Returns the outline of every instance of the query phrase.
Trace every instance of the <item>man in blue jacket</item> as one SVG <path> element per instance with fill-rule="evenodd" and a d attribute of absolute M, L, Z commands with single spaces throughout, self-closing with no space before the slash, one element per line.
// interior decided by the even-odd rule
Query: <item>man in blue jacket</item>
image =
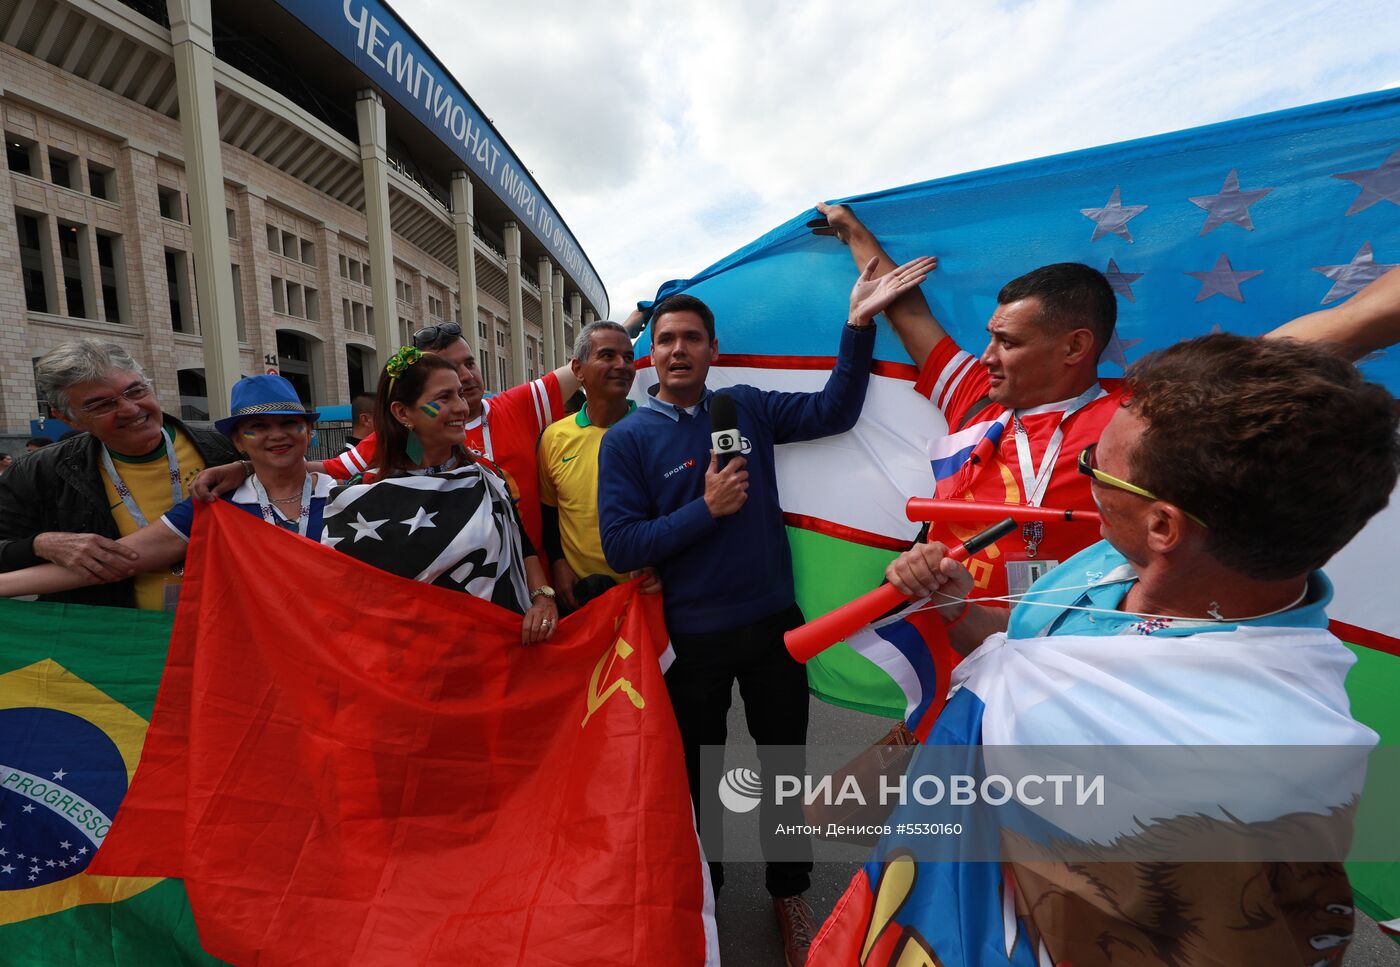
<path fill-rule="evenodd" d="M 782 634 L 805 620 L 795 603 L 790 555 L 776 481 L 773 446 L 847 432 L 856 422 L 864 400 L 874 345 L 873 317 L 904 292 L 918 285 L 937 260 L 921 257 L 876 280 L 872 260 L 855 284 L 837 361 L 823 391 L 816 393 L 765 392 L 746 385 L 729 388 L 746 448 L 722 467 L 711 449 L 709 370 L 718 353 L 713 314 L 703 302 L 689 295 L 672 296 L 655 307 L 651 355 L 658 380 L 637 412 L 611 429 L 600 445 L 599 516 L 603 549 L 610 567 L 623 573 L 650 565 L 661 575 L 667 623 L 676 657 L 665 676 L 682 737 L 696 815 L 718 817 L 717 788 L 699 789 L 701 746 L 724 746 L 733 682 L 738 679 L 750 732 L 760 749 L 766 786 L 777 773 L 801 772 L 801 764 L 763 754 L 764 747 L 805 745 L 809 700 L 804 669 L 786 653 Z M 774 862 L 766 841 L 767 880 L 790 963 L 802 963 L 815 926 L 802 895 L 810 884 L 810 851 L 806 862 Z M 765 795 L 761 823 L 766 835 L 779 824 L 803 822 L 796 802 L 783 812 Z M 701 820 L 707 853 L 719 856 L 719 824 Z M 722 866 L 710 863 L 713 888 L 722 886 Z"/>

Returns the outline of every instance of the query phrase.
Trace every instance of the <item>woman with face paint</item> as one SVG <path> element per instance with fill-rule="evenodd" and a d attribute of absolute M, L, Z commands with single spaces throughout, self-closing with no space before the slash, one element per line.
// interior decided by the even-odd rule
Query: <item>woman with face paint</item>
<path fill-rule="evenodd" d="M 305 457 L 319 413 L 307 410 L 288 381 L 277 375 L 260 375 L 239 380 L 231 392 L 231 416 L 215 422 L 216 429 L 228 436 L 244 458 L 246 480 L 223 499 L 269 523 L 317 541 L 321 539 L 322 513 L 333 482 L 328 476 L 305 471 Z M 119 541 L 140 555 L 131 565 L 140 573 L 168 570 L 183 561 L 194 518 L 193 500 L 185 499 L 158 520 Z M 91 574 L 81 575 L 52 563 L 0 574 L 0 596 L 53 593 L 99 583 Z"/>
<path fill-rule="evenodd" d="M 522 615 L 522 643 L 540 642 L 552 636 L 559 618 L 542 563 L 525 533 L 502 474 L 487 460 L 462 446 L 470 411 L 455 367 L 440 356 L 404 346 L 387 363 L 377 386 L 374 421 L 377 440 L 376 467 L 332 492 L 324 513 L 323 543 L 391 573 L 478 596 Z"/>

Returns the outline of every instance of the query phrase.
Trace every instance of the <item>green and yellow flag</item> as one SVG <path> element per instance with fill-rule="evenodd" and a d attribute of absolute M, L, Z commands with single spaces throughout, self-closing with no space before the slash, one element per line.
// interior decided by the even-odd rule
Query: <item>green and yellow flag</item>
<path fill-rule="evenodd" d="M 136 768 L 166 657 L 171 628 L 169 615 L 129 610 L 0 601 L 0 950 L 5 964 L 134 967 L 220 964 L 202 951 L 183 887 L 177 880 L 92 876 L 85 870 L 104 840 Z"/>

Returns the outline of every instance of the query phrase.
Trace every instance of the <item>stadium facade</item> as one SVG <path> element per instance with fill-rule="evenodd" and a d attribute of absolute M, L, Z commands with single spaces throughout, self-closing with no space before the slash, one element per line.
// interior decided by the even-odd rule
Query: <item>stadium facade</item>
<path fill-rule="evenodd" d="M 0 162 L 0 431 L 23 433 L 38 413 L 32 361 L 57 343 L 80 335 L 111 339 L 145 362 L 166 410 L 196 419 L 218 416 L 237 376 L 276 370 L 291 379 L 309 403 L 334 406 L 373 386 L 380 362 L 417 327 L 457 320 L 476 347 L 489 391 L 498 391 L 562 364 L 577 327 L 608 315 L 607 295 L 586 256 L 529 172 L 446 69 L 389 7 L 370 0 L 0 0 L 0 113 L 6 150 Z"/>

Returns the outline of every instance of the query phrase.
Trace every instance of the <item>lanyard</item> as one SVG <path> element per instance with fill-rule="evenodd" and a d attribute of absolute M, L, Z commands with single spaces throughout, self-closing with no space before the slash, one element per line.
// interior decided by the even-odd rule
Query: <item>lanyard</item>
<path fill-rule="evenodd" d="M 102 467 L 138 528 L 147 526 L 147 519 L 138 506 L 129 488 L 118 473 L 105 445 L 100 454 Z M 171 507 L 183 501 L 183 493 L 173 439 L 166 438 L 166 449 L 172 498 Z M 166 432 L 162 428 L 162 436 Z"/>
<path fill-rule="evenodd" d="M 312 475 L 307 473 L 304 480 L 301 497 L 301 506 L 297 521 L 297 533 L 304 538 L 308 535 L 309 521 L 311 507 Z M 252 478 L 253 487 L 262 516 L 265 521 L 276 526 L 279 512 L 275 511 L 272 502 L 259 479 L 255 474 Z"/>
<path fill-rule="evenodd" d="M 1018 414 L 1013 412 L 1013 424 L 1017 442 L 1019 469 L 1026 503 L 1031 506 L 1040 506 L 1054 471 L 1056 463 L 1063 444 L 1063 425 L 1076 411 L 1108 394 L 1096 383 L 1079 396 L 1069 401 L 1062 414 L 1043 455 L 1040 468 L 1036 469 L 1032 463 L 1029 436 Z M 1039 408 L 1032 408 L 1027 414 L 1035 412 Z"/>
<path fill-rule="evenodd" d="M 483 444 L 482 454 L 489 460 L 494 458 L 491 441 L 489 421 L 489 401 L 482 400 L 482 413 L 480 419 L 480 424 L 482 432 Z"/>

